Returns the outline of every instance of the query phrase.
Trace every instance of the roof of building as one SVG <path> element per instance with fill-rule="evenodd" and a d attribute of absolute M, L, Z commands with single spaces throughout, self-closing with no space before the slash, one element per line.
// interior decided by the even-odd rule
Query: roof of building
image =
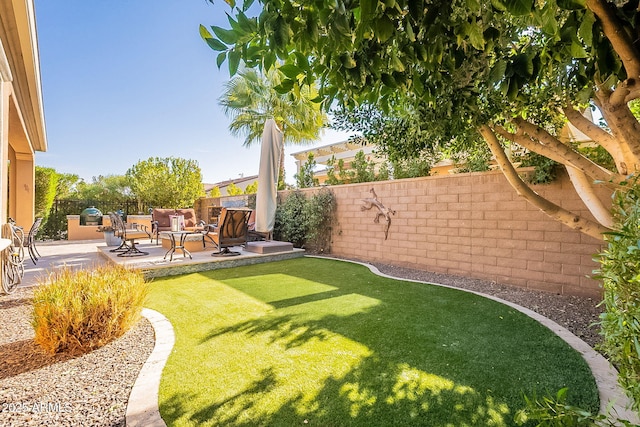
<path fill-rule="evenodd" d="M 316 158 L 323 156 L 328 156 L 354 150 L 360 150 L 367 146 L 354 141 L 344 141 L 305 150 L 290 154 L 297 160 L 302 161 L 307 161 L 309 153 L 313 153 Z"/>
<path fill-rule="evenodd" d="M 205 191 L 209 191 L 215 187 L 222 188 L 226 187 L 232 184 L 237 185 L 247 182 L 252 182 L 258 180 L 258 175 L 250 175 L 252 176 L 241 177 L 227 180 L 216 183 L 205 183 L 203 184 Z"/>

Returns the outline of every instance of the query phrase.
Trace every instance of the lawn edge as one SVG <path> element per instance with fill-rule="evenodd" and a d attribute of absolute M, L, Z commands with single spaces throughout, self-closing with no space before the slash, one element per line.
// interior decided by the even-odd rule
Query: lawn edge
<path fill-rule="evenodd" d="M 155 335 L 155 343 L 154 348 L 141 370 L 132 388 L 128 401 L 126 412 L 126 426 L 131 427 L 137 426 L 144 427 L 167 427 L 159 412 L 159 388 L 163 369 L 172 351 L 175 341 L 174 330 L 169 320 L 159 312 L 144 307 L 141 314 L 152 324 Z"/>
<path fill-rule="evenodd" d="M 532 318 L 553 332 L 579 353 L 588 365 L 596 381 L 600 402 L 600 413 L 610 413 L 620 418 L 638 424 L 640 420 L 635 412 L 631 411 L 631 402 L 617 382 L 618 372 L 609 362 L 606 358 L 597 352 L 590 346 L 567 329 L 548 318 L 534 311 L 514 303 L 488 294 L 444 284 L 397 277 L 383 273 L 375 266 L 364 262 L 326 256 L 308 255 L 304 257 L 342 261 L 357 264 L 367 267 L 372 273 L 382 277 L 403 281 L 433 285 L 468 292 L 509 306 Z"/>

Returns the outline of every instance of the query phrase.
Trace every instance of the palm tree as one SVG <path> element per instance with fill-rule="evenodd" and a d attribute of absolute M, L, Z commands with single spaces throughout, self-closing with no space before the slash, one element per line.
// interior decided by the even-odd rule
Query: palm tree
<path fill-rule="evenodd" d="M 320 136 L 320 131 L 328 122 L 327 115 L 322 109 L 320 104 L 312 101 L 318 96 L 316 86 L 302 86 L 299 91 L 284 94 L 278 93 L 275 89 L 281 82 L 281 74 L 277 69 L 273 68 L 265 74 L 260 74 L 252 69 L 241 72 L 230 80 L 225 86 L 225 90 L 219 101 L 226 115 L 232 119 L 229 129 L 232 135 L 245 137 L 243 146 L 250 146 L 256 142 L 260 142 L 265 122 L 268 118 L 273 118 L 283 132 L 283 144 L 307 144 L 317 141 Z M 280 170 L 279 189 L 284 186 L 284 154 L 280 161 Z"/>

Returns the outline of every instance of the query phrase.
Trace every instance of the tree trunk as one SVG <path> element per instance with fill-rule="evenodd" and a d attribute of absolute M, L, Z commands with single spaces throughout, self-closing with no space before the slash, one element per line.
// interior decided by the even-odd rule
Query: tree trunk
<path fill-rule="evenodd" d="M 614 224 L 610 209 L 606 208 L 596 194 L 592 185 L 592 181 L 585 174 L 579 170 L 570 166 L 566 166 L 569 177 L 577 193 L 589 210 L 594 216 L 597 221 L 605 227 L 612 228 Z"/>
<path fill-rule="evenodd" d="M 573 213 L 559 206 L 535 193 L 518 175 L 515 169 L 509 160 L 495 134 L 489 126 L 484 125 L 480 127 L 479 131 L 495 157 L 499 166 L 510 185 L 516 190 L 517 194 L 521 196 L 552 218 L 572 228 L 597 239 L 602 240 L 604 232 L 610 231 L 610 229 Z"/>
<path fill-rule="evenodd" d="M 599 91 L 597 105 L 600 110 L 610 129 L 612 136 L 617 140 L 624 160 L 616 159 L 616 164 L 622 163 L 622 169 L 621 173 L 627 174 L 631 174 L 640 170 L 640 132 L 638 120 L 633 115 L 626 104 L 622 105 L 613 105 L 610 100 L 603 91 Z"/>

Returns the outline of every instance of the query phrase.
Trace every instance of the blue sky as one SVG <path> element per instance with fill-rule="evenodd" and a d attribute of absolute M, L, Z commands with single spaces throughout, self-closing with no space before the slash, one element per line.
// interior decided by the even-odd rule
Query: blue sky
<path fill-rule="evenodd" d="M 229 76 L 225 63 L 220 71 L 215 64 L 215 53 L 199 37 L 198 24 L 228 27 L 225 13 L 231 9 L 221 0 L 213 5 L 204 0 L 134 0 L 130 1 L 84 0 L 35 0 L 35 4 L 48 148 L 46 153 L 36 153 L 36 165 L 56 168 L 59 172 L 77 174 L 88 180 L 97 175 L 122 174 L 137 161 L 153 157 L 180 157 L 198 160 L 206 184 L 258 173 L 259 145 L 243 148 L 241 138 L 231 136 L 228 131 L 229 120 L 216 103 Z M 292 183 L 296 164 L 290 154 L 309 147 L 286 146 L 287 181 Z M 345 140 L 346 134 L 328 131 L 314 146 Z"/>

